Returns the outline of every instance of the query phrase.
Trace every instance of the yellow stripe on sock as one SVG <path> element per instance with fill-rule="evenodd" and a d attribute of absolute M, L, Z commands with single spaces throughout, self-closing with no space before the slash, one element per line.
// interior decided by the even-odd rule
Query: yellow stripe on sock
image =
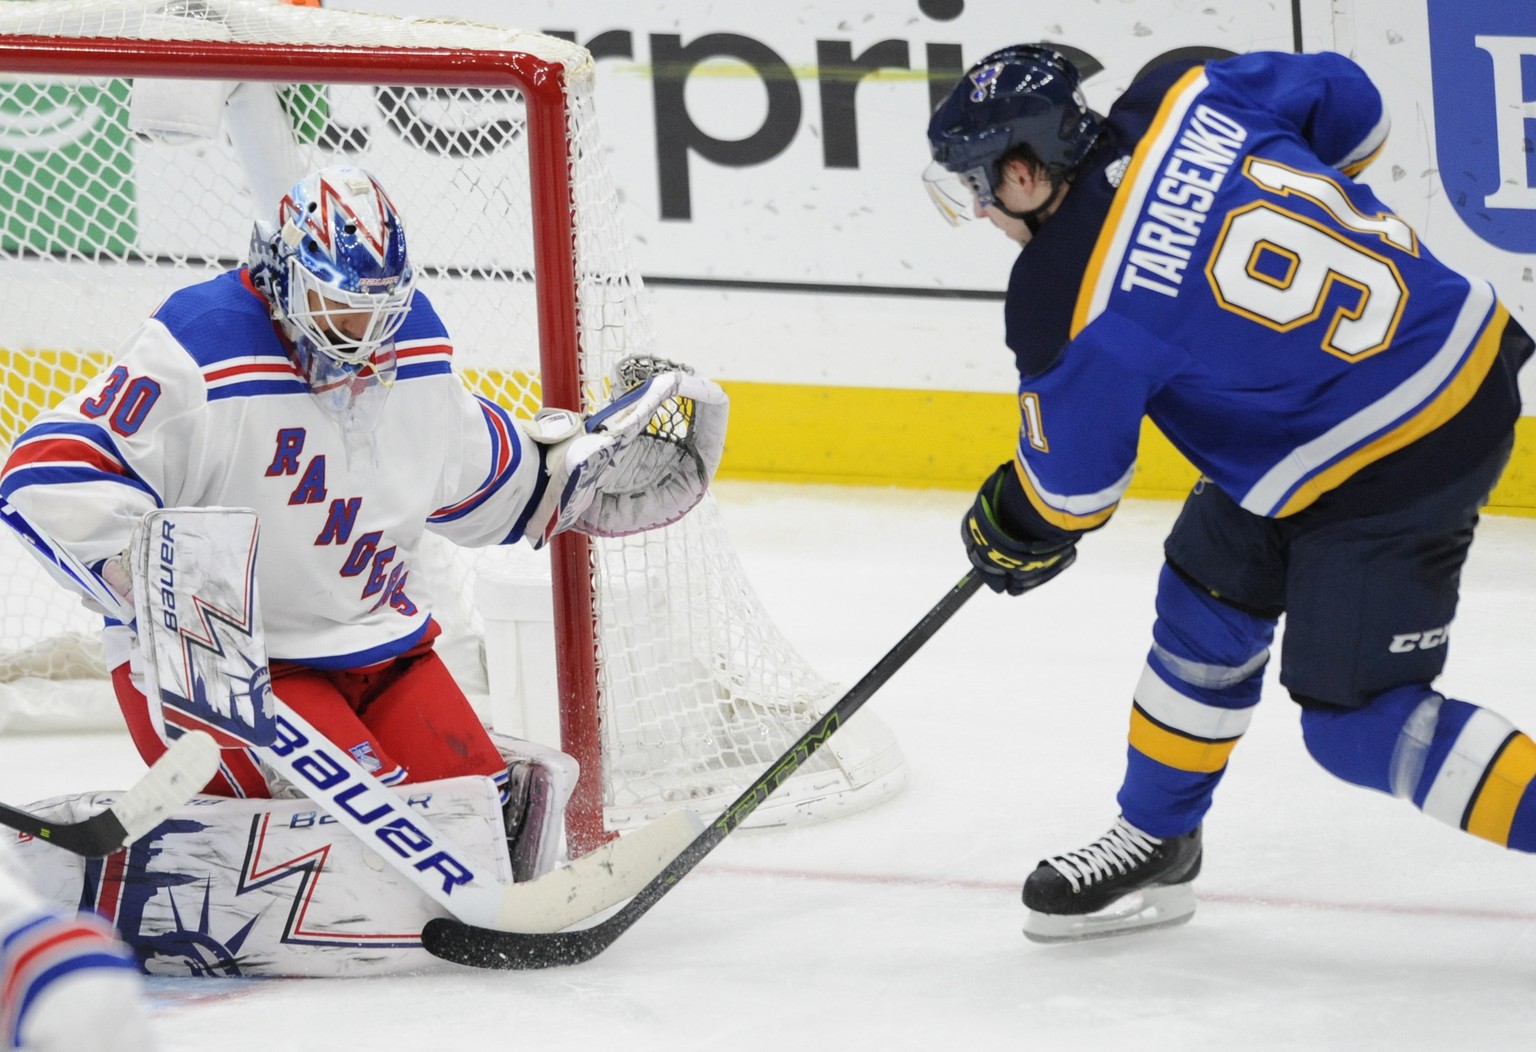
<path fill-rule="evenodd" d="M 1507 847 L 1515 813 L 1536 774 L 1536 743 L 1522 733 L 1515 733 L 1495 760 L 1469 812 L 1465 827 L 1468 833 Z"/>
<path fill-rule="evenodd" d="M 1193 773 L 1213 773 L 1224 769 L 1238 738 L 1211 741 L 1186 737 L 1160 725 L 1148 717 L 1138 708 L 1133 708 L 1129 736 L 1131 746 L 1148 757 L 1167 766 Z"/>

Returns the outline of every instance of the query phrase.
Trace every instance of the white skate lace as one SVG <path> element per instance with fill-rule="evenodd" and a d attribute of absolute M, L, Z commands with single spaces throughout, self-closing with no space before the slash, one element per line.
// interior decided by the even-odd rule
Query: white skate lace
<path fill-rule="evenodd" d="M 1147 860 L 1163 840 L 1144 833 L 1120 817 L 1108 833 L 1087 847 L 1049 858 L 1047 862 L 1067 879 L 1075 893 L 1115 874 L 1123 874 L 1132 867 Z"/>

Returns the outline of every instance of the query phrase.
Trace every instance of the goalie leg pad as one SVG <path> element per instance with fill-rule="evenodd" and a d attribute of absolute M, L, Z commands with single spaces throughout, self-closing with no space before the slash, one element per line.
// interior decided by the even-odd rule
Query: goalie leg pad
<path fill-rule="evenodd" d="M 559 860 L 565 810 L 576 784 L 579 768 L 577 761 L 563 752 L 510 736 L 492 733 L 492 738 L 508 765 L 507 800 L 504 809 L 506 833 L 514 880 L 520 882 L 535 879 L 551 871 Z"/>
<path fill-rule="evenodd" d="M 86 860 L 33 838 L 20 837 L 15 854 L 18 864 L 59 909 L 89 908 L 114 919 L 118 931 L 151 974 L 207 976 L 361 976 L 391 974 L 428 967 L 435 960 L 420 947 L 420 931 L 428 920 L 447 913 L 308 799 L 256 800 L 198 797 L 142 840 L 107 859 Z M 511 880 L 498 790 L 489 778 L 467 776 L 395 789 L 396 795 L 458 844 L 474 863 L 503 882 Z M 51 799 L 28 808 L 58 821 L 79 821 L 109 806 L 117 794 L 102 792 Z"/>

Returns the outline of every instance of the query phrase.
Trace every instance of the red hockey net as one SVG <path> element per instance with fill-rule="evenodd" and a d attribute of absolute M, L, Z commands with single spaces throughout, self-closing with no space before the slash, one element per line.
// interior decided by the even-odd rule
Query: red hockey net
<path fill-rule="evenodd" d="M 646 298 L 619 225 L 620 206 L 598 136 L 591 55 L 560 39 L 479 24 L 383 17 L 250 0 L 0 2 L 0 443 L 7 445 L 34 414 L 79 386 L 170 291 L 244 261 L 252 219 L 305 172 L 332 163 L 354 163 L 378 174 L 407 221 L 413 262 L 454 338 L 456 368 L 471 387 L 528 416 L 542 404 L 576 408 L 602 400 L 606 379 L 622 356 L 656 353 Z M 610 830 L 685 804 L 707 812 L 730 801 L 836 698 L 761 610 L 710 500 L 678 525 L 638 537 L 599 543 L 564 534 L 533 568 L 551 581 L 560 741 L 584 766 L 569 825 L 574 849 L 584 851 Z M 92 641 L 97 626 L 70 596 L 32 567 L 15 540 L 0 538 L 0 718 L 53 701 L 73 710 L 109 694 Z M 858 806 L 894 791 L 904 777 L 900 749 L 870 716 L 820 754 L 759 813 L 764 824 Z M 527 574 L 529 555 L 510 551 L 466 552 L 434 549 L 436 614 L 451 639 L 443 646 L 467 690 L 487 689 L 485 614 L 475 600 L 500 573 Z"/>

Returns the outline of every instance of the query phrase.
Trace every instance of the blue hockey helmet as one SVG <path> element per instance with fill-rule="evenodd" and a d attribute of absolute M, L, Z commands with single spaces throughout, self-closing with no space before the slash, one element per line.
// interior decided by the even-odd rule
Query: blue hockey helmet
<path fill-rule="evenodd" d="M 414 290 L 415 274 L 408 257 L 402 219 L 376 179 L 363 169 L 340 166 L 318 170 L 295 185 L 279 202 L 275 224 L 259 219 L 253 233 L 250 266 L 253 283 L 267 296 L 272 314 L 304 358 L 315 350 L 338 362 L 356 366 L 366 362 L 393 337 L 405 320 Z"/>
<path fill-rule="evenodd" d="M 322 169 L 299 182 L 279 202 L 275 221 L 257 220 L 252 236 L 249 269 L 252 282 L 267 300 L 270 313 L 291 345 L 292 358 L 320 406 L 350 435 L 369 434 L 377 423 L 397 370 L 393 338 L 409 314 L 416 276 L 407 254 L 403 221 L 376 178 L 360 168 L 340 166 Z"/>
<path fill-rule="evenodd" d="M 995 51 L 972 66 L 933 114 L 927 130 L 934 165 L 961 178 L 982 207 L 993 205 L 1000 161 L 1013 149 L 1026 145 L 1057 182 L 1083 161 L 1100 135 L 1101 119 L 1089 109 L 1081 90 L 1079 71 L 1063 54 L 1043 44 L 1021 44 Z M 968 208 L 952 215 L 961 202 L 940 200 L 936 195 L 935 201 L 951 221 L 968 215 Z"/>

